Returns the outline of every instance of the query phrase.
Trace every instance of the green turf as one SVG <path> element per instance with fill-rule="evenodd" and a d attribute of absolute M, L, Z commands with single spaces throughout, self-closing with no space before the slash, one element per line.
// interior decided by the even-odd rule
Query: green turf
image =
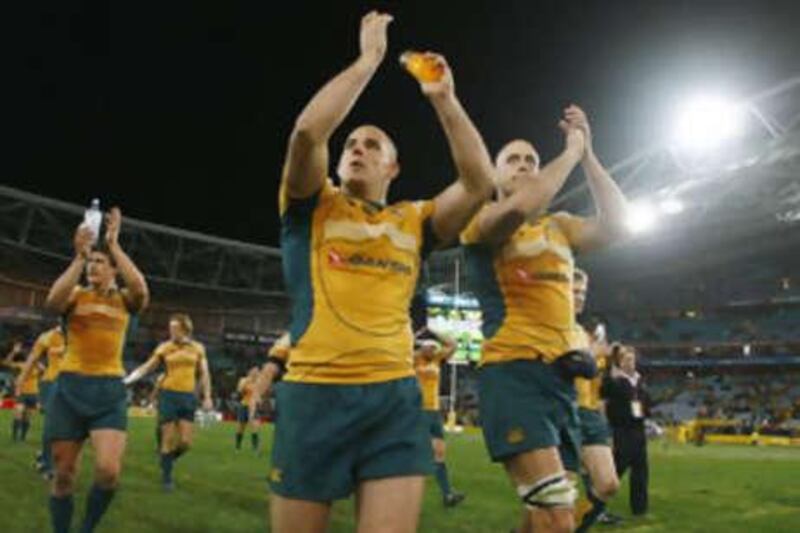
<path fill-rule="evenodd" d="M 707 446 L 702 448 L 657 443 L 651 446 L 651 514 L 645 519 L 629 520 L 617 530 L 651 532 L 800 532 L 800 449 Z M 248 436 L 240 453 L 233 453 L 233 424 L 219 424 L 197 433 L 195 448 L 176 465 L 176 492 L 165 495 L 160 490 L 153 441 L 153 420 L 133 418 L 121 489 L 98 532 L 248 532 L 265 531 L 267 458 L 263 455 L 257 456 L 250 452 Z M 476 436 L 449 437 L 449 464 L 454 486 L 468 493 L 467 501 L 458 509 L 444 510 L 434 481 L 428 483 L 420 530 L 436 532 L 507 532 L 519 516 L 515 497 L 500 468 L 489 463 L 481 439 Z M 48 532 L 47 488 L 30 467 L 38 439 L 39 424 L 36 420 L 27 444 L 10 443 L 10 411 L 1 411 L 0 418 L 0 532 Z M 335 506 L 331 531 L 352 531 L 352 505 L 343 501 Z M 83 501 L 90 482 L 91 453 L 83 463 L 76 506 L 76 519 L 82 515 Z M 628 518 L 626 484 L 610 508 Z"/>

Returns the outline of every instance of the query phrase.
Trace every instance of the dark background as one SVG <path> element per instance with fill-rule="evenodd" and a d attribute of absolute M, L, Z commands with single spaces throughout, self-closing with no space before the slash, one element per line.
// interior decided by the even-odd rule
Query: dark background
<path fill-rule="evenodd" d="M 365 120 L 383 126 L 397 139 L 403 171 L 392 191 L 392 199 L 432 196 L 452 180 L 452 169 L 443 136 L 428 105 L 413 80 L 400 69 L 395 58 L 406 48 L 432 49 L 445 53 L 454 69 L 458 93 L 493 152 L 512 136 L 533 140 L 546 160 L 557 153 L 562 143 L 555 126 L 562 108 L 572 100 L 584 106 L 593 120 L 597 150 L 608 164 L 669 136 L 670 120 L 681 99 L 698 90 L 721 91 L 735 98 L 749 96 L 800 71 L 800 9 L 795 1 L 660 1 L 374 2 L 172 2 L 16 2 L 3 8 L 6 44 L 2 184 L 81 204 L 98 195 L 106 206 L 118 202 L 127 216 L 262 244 L 277 245 L 276 191 L 287 137 L 296 115 L 318 87 L 358 55 L 358 20 L 370 7 L 384 9 L 394 14 L 388 58 L 333 143 L 334 164 L 346 130 Z"/>

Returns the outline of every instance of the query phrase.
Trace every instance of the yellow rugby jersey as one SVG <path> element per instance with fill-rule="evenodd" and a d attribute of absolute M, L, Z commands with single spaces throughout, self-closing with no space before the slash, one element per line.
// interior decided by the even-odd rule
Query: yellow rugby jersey
<path fill-rule="evenodd" d="M 437 411 L 440 409 L 440 400 L 439 393 L 441 369 L 441 359 L 435 356 L 430 362 L 421 357 L 415 358 L 415 369 L 422 395 L 422 409 Z"/>
<path fill-rule="evenodd" d="M 196 389 L 198 365 L 206 358 L 205 348 L 201 343 L 191 340 L 184 342 L 176 342 L 171 340 L 162 343 L 157 347 L 154 356 L 160 359 L 165 368 L 164 378 L 159 387 L 160 389 L 181 392 L 194 393 Z"/>
<path fill-rule="evenodd" d="M 464 248 L 469 282 L 477 294 L 482 307 L 484 341 L 482 349 L 481 365 L 521 359 L 542 359 L 549 363 L 570 350 L 580 347 L 583 341 L 582 330 L 575 320 L 572 287 L 574 264 L 572 245 L 574 233 L 582 223 L 580 219 L 562 213 L 544 216 L 532 223 L 523 223 L 503 246 L 493 247 L 481 242 L 479 219 L 480 212 L 461 235 L 461 241 Z"/>
<path fill-rule="evenodd" d="M 282 188 L 281 199 L 282 233 L 281 240 L 284 274 L 292 303 L 291 346 L 286 381 L 353 384 L 379 382 L 413 376 L 413 337 L 408 309 L 418 277 L 423 251 L 433 244 L 426 241 L 425 221 L 434 213 L 433 201 L 403 202 L 388 206 L 381 206 L 346 195 L 327 180 L 320 192 L 308 199 L 290 200 Z"/>
<path fill-rule="evenodd" d="M 103 294 L 90 288 L 78 288 L 74 296 L 74 303 L 67 315 L 66 328 L 67 349 L 61 368 L 61 372 L 71 372 L 94 376 L 124 376 L 124 371 L 122 361 L 125 338 L 130 319 L 130 315 L 120 291 L 115 289 Z"/>
<path fill-rule="evenodd" d="M 248 406 L 251 397 L 253 393 L 253 388 L 254 384 L 250 382 L 249 378 L 240 378 L 237 389 L 241 396 L 240 405 Z"/>
<path fill-rule="evenodd" d="M 608 365 L 609 354 L 604 352 L 593 352 L 598 370 L 598 375 L 593 379 L 575 378 L 575 384 L 577 395 L 577 402 L 580 407 L 596 411 L 601 409 L 602 403 L 600 392 L 604 375 Z M 584 336 L 588 345 L 589 335 L 584 331 Z"/>
<path fill-rule="evenodd" d="M 40 368 L 35 362 L 26 378 L 21 385 L 20 392 L 23 395 L 38 395 L 39 391 L 39 380 L 42 373 Z M 8 363 L 8 366 L 14 369 L 19 376 L 25 364 L 21 362 Z"/>
<path fill-rule="evenodd" d="M 65 352 L 65 340 L 60 328 L 56 327 L 41 334 L 37 339 L 33 348 L 34 360 L 37 361 L 46 355 L 47 364 L 46 369 L 41 379 L 42 382 L 51 382 L 55 380 L 58 375 Z"/>

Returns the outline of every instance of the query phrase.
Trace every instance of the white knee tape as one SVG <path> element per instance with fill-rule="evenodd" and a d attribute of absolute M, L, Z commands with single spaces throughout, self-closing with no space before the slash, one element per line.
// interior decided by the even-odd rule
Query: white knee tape
<path fill-rule="evenodd" d="M 540 480 L 534 484 L 530 485 L 521 485 L 517 487 L 518 494 L 523 502 L 529 509 L 573 506 L 577 498 L 578 494 L 573 482 L 567 478 L 566 473 L 559 473 Z"/>

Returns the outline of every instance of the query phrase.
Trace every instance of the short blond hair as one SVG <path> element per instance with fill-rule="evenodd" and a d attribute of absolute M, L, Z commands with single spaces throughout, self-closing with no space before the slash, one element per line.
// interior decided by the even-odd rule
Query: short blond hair
<path fill-rule="evenodd" d="M 169 320 L 170 322 L 174 321 L 178 322 L 187 334 L 191 335 L 193 332 L 193 323 L 189 315 L 184 313 L 176 313 L 171 315 Z"/>

